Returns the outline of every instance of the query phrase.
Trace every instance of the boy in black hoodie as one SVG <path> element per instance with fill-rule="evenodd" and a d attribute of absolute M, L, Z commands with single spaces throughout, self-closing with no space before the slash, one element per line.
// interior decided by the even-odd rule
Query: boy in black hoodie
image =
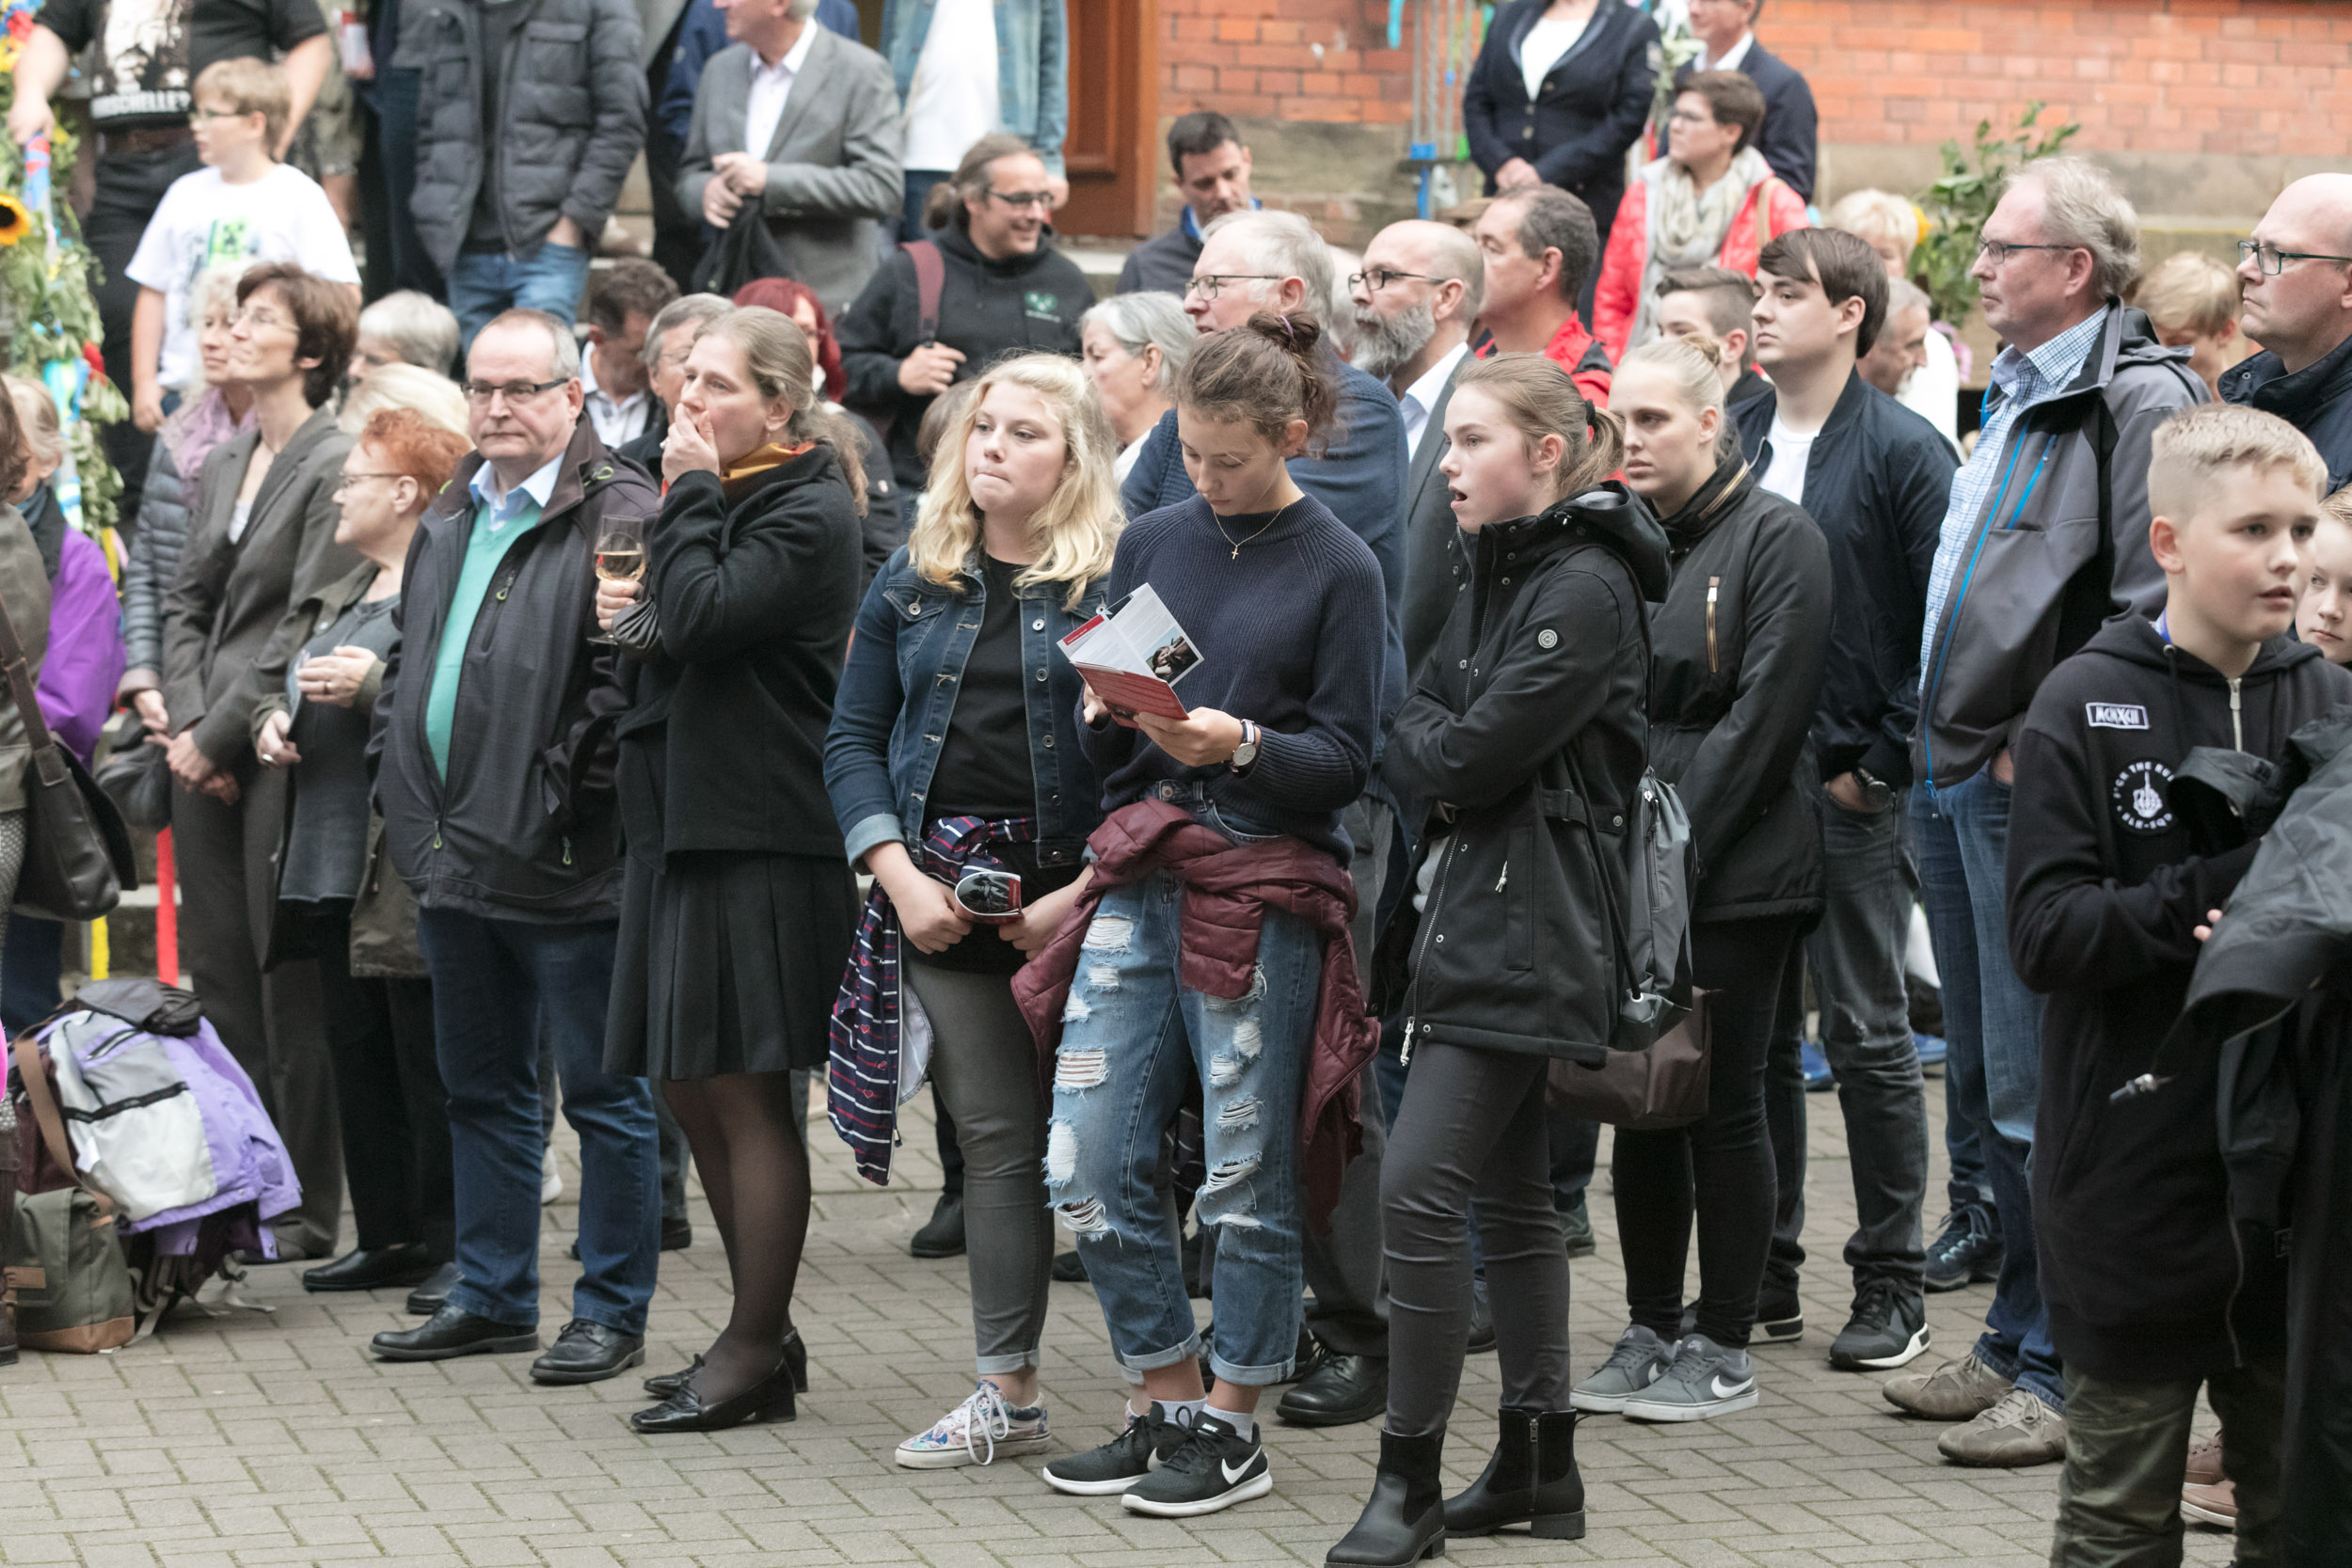
<path fill-rule="evenodd" d="M 2239 1507 L 2238 1563 L 2277 1563 L 2278 1450 L 2283 1411 L 2282 1278 L 2274 1245 L 2249 1249 L 2233 1225 L 2216 1128 L 2216 1074 L 2212 1061 L 2146 1095 L 2110 1097 L 2140 1073 L 2182 1008 L 2203 926 L 2228 899 L 2256 847 L 2200 857 L 2168 798 L 2168 784 L 2193 746 L 2230 747 L 2276 761 L 2296 727 L 2352 700 L 2352 678 L 2286 635 L 2295 616 L 2298 546 L 2315 524 L 2325 470 L 2315 450 L 2287 422 L 2241 406 L 2205 405 L 2177 413 L 2155 432 L 2150 472 L 2151 551 L 2168 578 L 2167 610 L 2153 623 L 2136 614 L 2112 619 L 2041 687 L 2018 740 L 2008 871 L 2011 956 L 2024 983 L 2045 997 L 2042 1078 L 2032 1175 L 2041 1274 L 2054 1341 L 2065 1361 L 2068 1429 L 2053 1566 L 2180 1563 L 2180 1487 L 2201 1385 L 2225 1421 Z"/>

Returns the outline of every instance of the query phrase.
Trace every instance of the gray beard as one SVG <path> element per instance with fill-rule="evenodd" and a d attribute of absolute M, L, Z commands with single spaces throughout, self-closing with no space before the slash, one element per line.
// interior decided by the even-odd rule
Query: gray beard
<path fill-rule="evenodd" d="M 1433 339 L 1436 326 L 1433 305 L 1424 299 L 1391 317 L 1360 309 L 1353 313 L 1358 341 L 1352 363 L 1368 373 L 1384 381 L 1417 354 Z"/>

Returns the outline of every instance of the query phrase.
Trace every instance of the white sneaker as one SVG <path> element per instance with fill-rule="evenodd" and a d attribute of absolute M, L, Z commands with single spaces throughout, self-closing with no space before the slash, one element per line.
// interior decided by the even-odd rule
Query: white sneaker
<path fill-rule="evenodd" d="M 925 1469 L 991 1465 L 996 1458 L 1041 1452 L 1050 1447 L 1047 1413 L 1042 1405 L 1022 1408 L 1008 1406 L 995 1384 L 982 1380 L 974 1393 L 924 1433 L 903 1441 L 895 1451 L 896 1464 L 904 1467 Z"/>
<path fill-rule="evenodd" d="M 540 1196 L 543 1206 L 554 1203 L 562 1196 L 564 1189 L 556 1155 L 550 1143 L 546 1149 L 543 1162 L 543 1176 Z"/>

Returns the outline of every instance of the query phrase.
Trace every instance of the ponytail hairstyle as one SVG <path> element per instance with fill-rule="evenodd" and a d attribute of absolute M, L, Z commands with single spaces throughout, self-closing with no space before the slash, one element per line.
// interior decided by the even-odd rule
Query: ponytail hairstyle
<path fill-rule="evenodd" d="M 1566 447 L 1555 474 L 1555 500 L 1581 492 L 1609 478 L 1623 466 L 1623 419 L 1586 401 L 1563 366 L 1540 353 L 1512 353 L 1470 361 L 1462 367 L 1455 383 L 1457 388 L 1478 388 L 1493 400 L 1530 448 L 1549 435 L 1560 436 Z"/>
<path fill-rule="evenodd" d="M 1724 360 L 1720 344 L 1708 338 L 1660 338 L 1629 352 L 1619 363 L 1618 373 L 1633 366 L 1659 368 L 1672 382 L 1685 405 L 1694 413 L 1712 406 L 1721 416 L 1716 450 L 1718 463 L 1726 460 L 1739 451 L 1739 436 L 1726 411 L 1720 372 Z"/>
<path fill-rule="evenodd" d="M 1177 375 L 1176 402 L 1217 421 L 1247 421 L 1269 441 L 1279 445 L 1291 421 L 1303 419 L 1308 425 L 1307 451 L 1320 456 L 1336 418 L 1337 386 L 1322 366 L 1318 350 L 1324 332 L 1313 317 L 1300 312 L 1282 315 L 1260 311 L 1242 325 L 1205 337 Z"/>
<path fill-rule="evenodd" d="M 861 445 L 850 417 L 826 409 L 814 388 L 815 366 L 803 333 L 791 318 L 765 307 L 739 307 L 710 319 L 701 335 L 722 337 L 742 350 L 753 381 L 766 399 L 787 399 L 793 409 L 785 433 L 788 445 L 815 441 L 830 446 L 849 487 L 857 515 L 866 514 L 866 483 Z"/>
<path fill-rule="evenodd" d="M 982 135 L 967 150 L 951 177 L 935 184 L 927 195 L 921 217 L 926 230 L 945 229 L 952 225 L 959 232 L 968 231 L 970 219 L 965 202 L 991 189 L 993 165 L 1000 159 L 1015 156 L 1037 156 L 1035 150 L 1025 138 L 1008 131 Z"/>
<path fill-rule="evenodd" d="M 933 401 L 936 407 L 961 396 L 960 405 L 940 432 L 917 516 L 907 541 L 910 562 L 925 579 L 963 593 L 967 562 L 979 544 L 984 519 L 970 491 L 964 465 L 968 440 L 990 390 L 997 385 L 1019 386 L 1039 397 L 1059 422 L 1066 449 L 1063 469 L 1054 493 L 1027 522 L 1037 558 L 1015 577 L 1016 585 L 1067 584 L 1066 607 L 1075 611 L 1089 585 L 1108 575 L 1124 516 L 1113 470 L 1118 443 L 1078 362 L 1063 354 L 1028 353 L 996 361 L 973 381 L 961 383 Z"/>

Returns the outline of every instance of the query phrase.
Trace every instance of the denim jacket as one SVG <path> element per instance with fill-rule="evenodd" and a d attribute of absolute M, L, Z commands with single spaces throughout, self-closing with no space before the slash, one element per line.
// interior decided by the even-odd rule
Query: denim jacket
<path fill-rule="evenodd" d="M 925 803 L 952 719 L 957 686 L 981 626 L 986 590 L 976 569 L 966 569 L 957 589 L 922 578 L 903 546 L 894 553 L 866 594 L 837 694 L 826 746 L 825 781 L 852 863 L 878 843 L 919 839 L 927 815 Z M 1065 608 L 1066 584 L 1022 587 L 1022 663 L 1032 675 L 1025 689 L 1029 755 L 1038 793 L 1038 860 L 1042 866 L 1076 864 L 1101 816 L 1101 787 L 1075 730 L 1082 678 L 1054 644 L 1104 604 L 1104 580 L 1089 585 L 1075 614 Z"/>
<path fill-rule="evenodd" d="M 1005 129 L 1026 139 L 1055 177 L 1064 174 L 1063 147 L 1068 122 L 1068 28 L 1065 0 L 993 0 L 999 68 L 1000 117 Z M 887 0 L 882 25 L 882 51 L 893 70 L 901 103 L 908 94 L 934 12 L 934 0 Z"/>

